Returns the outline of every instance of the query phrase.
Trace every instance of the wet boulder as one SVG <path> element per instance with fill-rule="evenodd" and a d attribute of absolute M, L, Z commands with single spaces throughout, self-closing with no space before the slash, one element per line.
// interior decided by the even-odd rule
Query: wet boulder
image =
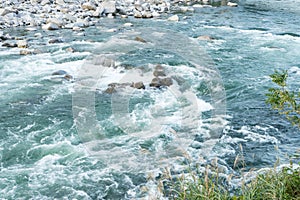
<path fill-rule="evenodd" d="M 136 36 L 134 40 L 139 42 L 146 43 L 148 42 L 144 39 L 138 36 L 137 37 Z"/>
<path fill-rule="evenodd" d="M 63 43 L 64 41 L 63 40 L 59 38 L 54 38 L 56 39 L 51 39 L 47 42 L 50 44 Z"/>
<path fill-rule="evenodd" d="M 140 81 L 141 82 L 139 82 L 134 83 L 130 86 L 137 89 L 145 89 L 145 84 L 144 86 L 143 82 Z"/>
<path fill-rule="evenodd" d="M 60 27 L 56 24 L 52 22 L 48 23 L 42 26 L 42 29 L 45 30 L 58 30 L 59 28 Z"/>
<path fill-rule="evenodd" d="M 68 74 L 65 70 L 59 70 L 52 73 L 53 76 L 58 75 L 60 76 Z"/>
<path fill-rule="evenodd" d="M 150 84 L 150 87 L 157 87 L 155 88 L 166 87 L 171 86 L 173 84 L 173 80 L 170 78 L 169 77 L 163 78 L 155 77 L 157 78 L 153 78 Z"/>
<path fill-rule="evenodd" d="M 109 0 L 107 1 L 103 1 L 101 4 L 101 5 L 104 9 L 104 13 L 107 14 L 112 14 L 116 13 L 116 1 Z"/>
<path fill-rule="evenodd" d="M 28 50 L 21 50 L 20 53 L 20 55 L 29 55 L 33 54 L 33 52 Z"/>
<path fill-rule="evenodd" d="M 105 93 L 111 94 L 117 92 L 117 89 L 125 88 L 133 85 L 133 83 L 111 83 L 107 85 L 109 86 L 108 87 L 104 92 Z"/>
<path fill-rule="evenodd" d="M 51 80 L 58 81 L 65 80 L 69 81 L 73 79 L 73 76 L 69 74 L 64 70 L 58 70 L 52 73 L 53 78 L 52 76 Z"/>
<path fill-rule="evenodd" d="M 5 47 L 13 48 L 19 46 L 15 43 L 3 43 L 2 46 Z"/>
<path fill-rule="evenodd" d="M 166 76 L 165 70 L 164 69 L 162 65 L 158 64 L 155 68 L 153 74 L 155 77 L 162 76 Z"/>
<path fill-rule="evenodd" d="M 26 40 L 21 40 L 17 42 L 18 49 L 19 48 L 27 48 L 28 46 L 28 44 Z"/>

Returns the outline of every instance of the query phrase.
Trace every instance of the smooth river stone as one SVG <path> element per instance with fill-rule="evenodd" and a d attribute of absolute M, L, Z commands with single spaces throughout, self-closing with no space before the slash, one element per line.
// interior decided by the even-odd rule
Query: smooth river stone
<path fill-rule="evenodd" d="M 21 40 L 17 42 L 18 49 L 19 48 L 27 48 L 28 46 L 28 44 L 26 40 Z"/>
<path fill-rule="evenodd" d="M 116 3 L 115 1 L 107 0 L 109 1 L 105 1 L 101 3 L 101 5 L 104 9 L 104 13 L 107 14 L 111 14 L 116 12 Z"/>
<path fill-rule="evenodd" d="M 42 26 L 42 29 L 47 30 L 58 30 L 59 28 L 60 27 L 56 24 L 51 22 Z"/>

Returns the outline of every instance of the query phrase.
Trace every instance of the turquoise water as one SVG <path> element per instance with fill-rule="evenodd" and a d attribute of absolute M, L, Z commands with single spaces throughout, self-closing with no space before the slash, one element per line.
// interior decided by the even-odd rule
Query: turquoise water
<path fill-rule="evenodd" d="M 157 193 L 157 184 L 163 167 L 169 166 L 176 174 L 187 168 L 189 162 L 204 166 L 218 156 L 219 164 L 225 169 L 224 176 L 239 172 L 232 167 L 237 154 L 243 154 L 247 169 L 273 166 L 278 156 L 283 164 L 289 161 L 288 155 L 293 155 L 299 148 L 300 138 L 298 129 L 291 126 L 285 118 L 269 108 L 264 102 L 267 89 L 273 85 L 268 76 L 276 69 L 288 69 L 291 75 L 289 80 L 295 90 L 299 87 L 300 64 L 299 60 L 300 40 L 299 26 L 300 3 L 296 1 L 286 2 L 249 0 L 242 1 L 238 8 L 223 7 L 197 8 L 194 13 L 179 14 L 181 20 L 177 23 L 169 22 L 165 20 L 101 19 L 99 26 L 87 28 L 84 34 L 66 30 L 51 32 L 36 31 L 32 32 L 19 29 L 4 30 L 12 35 L 29 38 L 29 45 L 44 52 L 36 55 L 20 56 L 18 49 L 0 48 L 0 199 L 127 199 L 147 197 Z M 173 90 L 157 90 L 148 88 L 144 91 L 136 90 L 124 108 L 129 108 L 130 115 L 125 124 L 122 118 L 117 121 L 111 95 L 102 93 L 108 83 L 117 82 L 127 69 L 119 68 L 106 71 L 105 76 L 97 85 L 98 89 L 84 96 L 88 101 L 89 95 L 94 98 L 96 118 L 100 126 L 92 130 L 92 139 L 79 130 L 74 115 L 74 99 L 78 101 L 76 90 L 81 77 L 80 69 L 87 64 L 84 59 L 103 51 L 103 44 L 113 44 L 112 36 L 122 36 L 132 29 L 142 31 L 146 38 L 149 26 L 158 31 L 169 29 L 170 48 L 163 51 L 154 47 L 130 51 L 126 56 L 122 55 L 116 58 L 131 68 L 136 68 L 147 74 L 150 68 L 158 62 L 164 65 L 168 73 L 184 77 L 186 85 L 182 84 Z M 216 69 L 226 92 L 226 115 L 215 116 L 212 108 L 214 104 L 211 92 L 207 87 L 207 69 Z M 191 122 L 183 120 L 187 114 L 194 113 L 189 108 L 189 99 L 176 96 L 176 91 L 192 91 L 198 98 L 198 111 L 202 114 L 200 120 L 195 120 L 198 115 L 187 115 Z M 64 70 L 75 77 L 74 82 L 55 78 L 51 73 L 58 70 Z M 222 131 L 218 139 L 208 137 L 215 124 L 222 124 Z M 187 50 L 185 54 L 173 47 L 188 37 L 193 39 L 181 50 Z M 181 153 L 171 151 L 177 146 L 185 147 L 191 158 L 188 159 Z M 66 43 L 49 45 L 47 40 L 61 36 Z M 201 35 L 208 35 L 215 39 L 207 41 L 194 39 Z M 195 45 L 200 48 L 205 54 L 193 53 Z M 125 28 L 121 25 L 126 22 L 134 23 L 134 27 Z M 94 140 L 100 141 L 92 151 L 90 147 Z M 203 68 L 195 70 L 194 62 L 202 64 Z M 64 50 L 71 46 L 75 49 L 75 54 Z M 184 137 L 176 140 L 172 130 Z M 117 32 L 106 32 L 113 27 L 119 27 Z M 211 141 L 213 141 L 212 149 L 204 150 Z M 43 38 L 35 37 L 36 32 L 42 32 Z M 114 43 L 112 49 L 121 48 L 119 43 Z M 195 123 L 200 123 L 200 128 L 194 127 Z M 144 157 L 140 150 L 148 152 Z M 94 151 L 103 153 L 93 155 Z M 153 174 L 154 180 L 148 177 Z M 147 132 L 147 136 L 139 134 Z M 187 141 L 182 140 L 187 135 Z M 148 192 L 143 191 L 146 186 Z M 171 35 L 172 31 L 178 34 Z"/>

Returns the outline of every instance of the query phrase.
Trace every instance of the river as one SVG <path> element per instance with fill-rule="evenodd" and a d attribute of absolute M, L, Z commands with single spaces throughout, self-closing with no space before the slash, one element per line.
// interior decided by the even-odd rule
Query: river
<path fill-rule="evenodd" d="M 288 163 L 290 158 L 299 150 L 300 139 L 299 130 L 265 103 L 267 89 L 274 86 L 269 77 L 275 70 L 287 69 L 290 74 L 288 81 L 291 89 L 298 90 L 300 71 L 300 20 L 300 2 L 295 0 L 287 1 L 263 0 L 241 0 L 238 7 L 196 7 L 194 12 L 178 13 L 179 22 L 168 21 L 164 19 L 100 19 L 99 24 L 88 28 L 83 32 L 64 30 L 46 32 L 42 30 L 28 31 L 24 28 L 6 29 L 2 32 L 22 38 L 26 37 L 32 48 L 37 49 L 41 52 L 33 55 L 19 55 L 20 49 L 0 47 L 0 199 L 143 199 L 154 195 L 158 198 L 164 198 L 158 192 L 158 184 L 164 170 L 169 168 L 173 174 L 178 174 L 196 166 L 204 167 L 216 160 L 225 177 L 231 174 L 239 174 L 243 166 L 243 171 L 272 167 L 278 158 L 281 164 Z M 172 77 L 173 85 L 169 87 L 155 88 L 148 86 L 152 78 L 152 71 L 158 64 L 162 65 L 168 77 Z M 127 86 L 112 94 L 108 94 L 104 92 L 110 83 L 122 82 L 137 82 L 140 78 L 145 85 L 145 89 L 137 90 Z M 62 69 L 74 77 L 71 81 L 51 74 Z M 99 67 L 99 62 L 104 63 L 103 58 L 116 61 L 116 67 Z M 48 39 L 62 38 L 64 42 L 57 44 L 48 44 Z M 243 160 L 245 165 L 233 166 L 237 156 Z M 238 178 L 231 183 L 233 187 L 238 186 Z M 123 23 L 131 23 L 134 25 L 124 27 Z M 66 51 L 71 46 L 76 52 Z"/>

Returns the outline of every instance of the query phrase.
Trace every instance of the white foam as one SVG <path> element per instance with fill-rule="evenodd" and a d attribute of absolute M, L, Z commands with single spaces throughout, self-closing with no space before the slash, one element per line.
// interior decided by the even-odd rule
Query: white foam
<path fill-rule="evenodd" d="M 262 143 L 268 143 L 277 144 L 281 142 L 276 138 L 272 136 L 271 136 L 266 133 L 264 135 L 250 131 L 248 127 L 246 126 L 242 126 L 241 129 L 236 131 L 236 132 L 241 133 L 245 136 L 244 139 L 246 139 L 248 141 L 252 141 Z"/>

